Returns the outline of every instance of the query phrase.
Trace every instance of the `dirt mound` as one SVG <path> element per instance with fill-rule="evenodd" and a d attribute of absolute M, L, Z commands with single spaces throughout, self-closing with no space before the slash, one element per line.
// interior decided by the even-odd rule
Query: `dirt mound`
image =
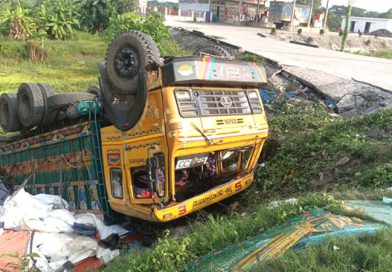
<path fill-rule="evenodd" d="M 375 35 L 379 36 L 392 38 L 392 32 L 388 31 L 390 30 L 384 29 L 380 29 L 375 31 L 374 31 L 369 34 L 374 35 Z"/>

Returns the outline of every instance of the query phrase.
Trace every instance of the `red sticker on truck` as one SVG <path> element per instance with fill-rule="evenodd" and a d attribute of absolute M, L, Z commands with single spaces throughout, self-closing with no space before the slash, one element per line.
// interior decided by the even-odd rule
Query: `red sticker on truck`
<path fill-rule="evenodd" d="M 238 191 L 242 189 L 242 185 L 241 182 L 237 182 L 236 184 L 235 182 L 235 190 Z"/>
<path fill-rule="evenodd" d="M 186 206 L 187 205 L 182 205 L 178 207 L 178 211 L 179 215 L 183 215 L 187 213 Z"/>

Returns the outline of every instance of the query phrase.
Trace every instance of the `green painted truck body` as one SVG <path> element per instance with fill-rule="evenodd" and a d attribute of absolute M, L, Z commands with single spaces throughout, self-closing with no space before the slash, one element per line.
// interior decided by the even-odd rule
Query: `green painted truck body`
<path fill-rule="evenodd" d="M 0 146 L 0 170 L 8 184 L 12 183 L 16 187 L 23 185 L 24 189 L 34 195 L 41 193 L 61 196 L 68 201 L 71 209 L 100 214 L 104 215 L 106 221 L 110 221 L 112 212 L 107 201 L 102 166 L 100 136 L 100 125 L 98 121 L 89 121 L 68 127 Z"/>

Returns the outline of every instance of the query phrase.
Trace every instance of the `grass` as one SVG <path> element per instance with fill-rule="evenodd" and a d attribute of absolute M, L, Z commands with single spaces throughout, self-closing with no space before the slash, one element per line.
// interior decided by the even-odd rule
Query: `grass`
<path fill-rule="evenodd" d="M 273 132 L 277 132 L 282 139 L 276 149 L 273 157 L 265 163 L 265 167 L 259 170 L 257 182 L 259 189 L 269 195 L 273 192 L 285 195 L 301 192 L 305 190 L 330 189 L 338 188 L 342 185 L 349 184 L 356 186 L 378 188 L 392 185 L 391 165 L 392 153 L 392 143 L 390 135 L 392 131 L 392 126 L 389 120 L 392 116 L 392 110 L 381 111 L 370 116 L 348 119 L 332 119 L 320 111 L 310 110 L 310 116 L 308 121 L 306 112 L 297 109 L 287 112 L 287 106 L 279 118 L 271 118 L 270 123 Z M 366 136 L 373 129 L 383 131 L 378 139 Z M 348 157 L 349 162 L 342 165 L 337 165 L 340 159 Z"/>
<path fill-rule="evenodd" d="M 222 216 L 217 217 L 210 215 L 192 225 L 186 236 L 178 239 L 172 239 L 168 238 L 169 230 L 166 231 L 166 236 L 158 240 L 153 248 L 142 251 L 135 250 L 115 260 L 106 267 L 103 271 L 185 271 L 190 262 L 203 255 L 218 249 L 244 240 L 257 234 L 268 230 L 283 223 L 304 211 L 329 206 L 339 206 L 339 203 L 329 196 L 321 194 L 308 194 L 299 199 L 298 203 L 294 204 L 281 204 L 275 208 L 267 208 L 266 205 L 259 205 L 247 214 L 236 214 L 230 217 Z"/>
<path fill-rule="evenodd" d="M 385 49 L 383 50 L 377 51 L 368 55 L 372 56 L 381 58 L 392 59 L 392 49 Z"/>
<path fill-rule="evenodd" d="M 266 272 L 273 271 L 287 272 L 298 271 L 316 271 L 320 272 L 339 271 L 343 272 L 347 271 L 392 271 L 392 230 L 387 231 L 381 231 L 375 234 L 370 234 L 341 238 L 331 238 L 318 245 L 299 250 L 291 250 L 277 259 L 267 261 L 253 270 Z"/>
<path fill-rule="evenodd" d="M 90 85 L 97 85 L 98 71 L 96 62 L 104 60 L 107 45 L 97 37 L 91 36 L 89 40 L 57 41 L 45 41 L 45 52 L 47 56 L 44 62 L 34 61 L 29 60 L 29 45 L 24 43 L 5 41 L 0 44 L 0 93 L 10 92 L 15 93 L 22 82 L 43 82 L 51 84 L 57 92 L 85 92 Z"/>

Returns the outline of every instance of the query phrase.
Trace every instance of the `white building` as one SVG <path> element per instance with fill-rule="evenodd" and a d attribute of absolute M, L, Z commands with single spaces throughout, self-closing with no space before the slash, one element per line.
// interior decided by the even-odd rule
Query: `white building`
<path fill-rule="evenodd" d="M 392 19 L 377 18 L 359 17 L 351 17 L 350 20 L 349 31 L 352 32 L 357 32 L 359 31 L 366 34 L 381 29 L 386 29 L 391 32 L 392 32 Z M 341 28 L 342 27 L 343 30 L 345 27 L 345 17 L 343 17 Z"/>
<path fill-rule="evenodd" d="M 209 0 L 179 0 L 179 9 L 183 14 L 180 15 L 185 16 L 190 16 L 190 14 L 192 11 L 197 14 L 203 14 L 208 11 L 210 11 L 210 5 Z"/>

